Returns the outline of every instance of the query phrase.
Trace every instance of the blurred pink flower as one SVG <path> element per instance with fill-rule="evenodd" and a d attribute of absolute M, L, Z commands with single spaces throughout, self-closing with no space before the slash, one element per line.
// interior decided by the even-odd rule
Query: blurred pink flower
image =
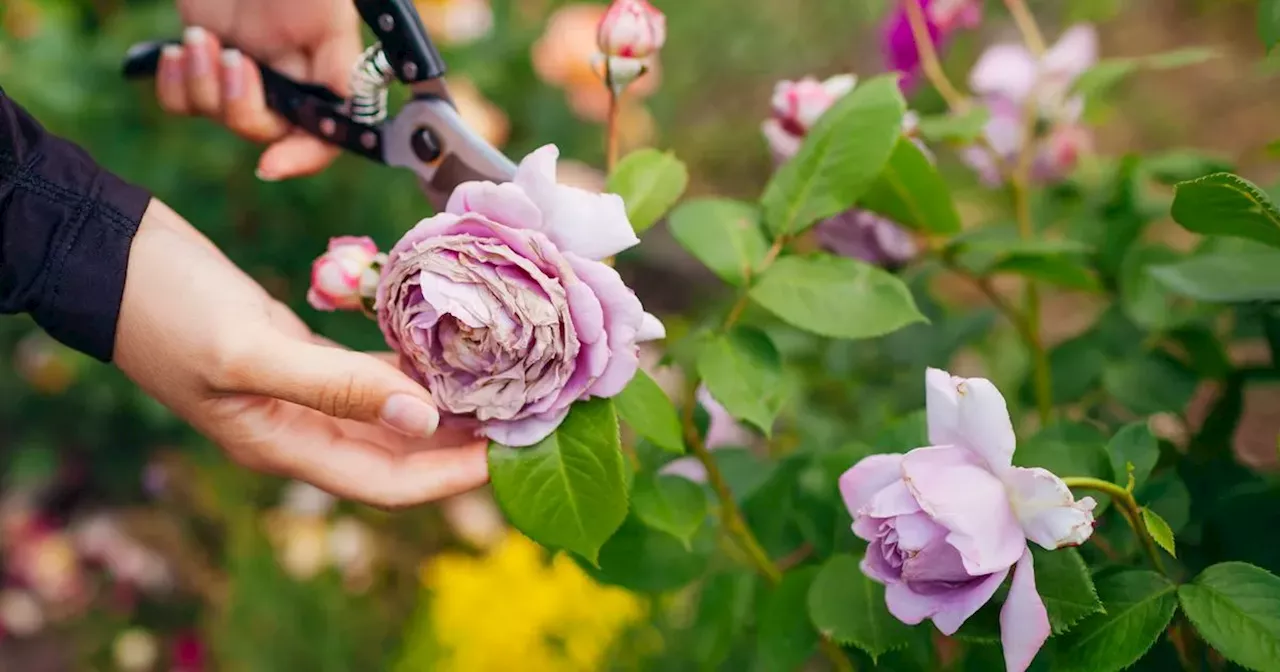
<path fill-rule="evenodd" d="M 376 263 L 380 261 L 377 247 L 373 240 L 367 237 L 343 236 L 330 239 L 327 251 L 313 262 L 310 289 L 307 295 L 308 302 L 315 309 L 325 311 L 360 309 L 365 296 L 371 296 L 377 281 Z"/>
<path fill-rule="evenodd" d="M 430 32 L 432 38 L 445 45 L 464 45 L 475 41 L 489 33 L 493 26 L 493 13 L 488 0 L 416 0 L 414 4 L 425 26 Z"/>
<path fill-rule="evenodd" d="M 1075 166 L 1080 155 L 1092 149 L 1092 133 L 1080 121 L 1084 107 L 1084 100 L 1070 92 L 1075 81 L 1096 63 L 1098 56 L 1097 33 L 1090 25 L 1077 25 L 1069 29 L 1040 59 L 1021 44 L 993 45 L 981 56 L 970 74 L 970 88 L 984 100 L 991 115 L 984 132 L 989 149 L 974 145 L 965 149 L 961 156 L 988 185 L 998 185 L 1013 166 L 1027 141 L 1023 118 L 1028 104 L 1033 103 L 1039 116 L 1034 151 L 1033 178 L 1042 182 L 1058 181 L 1067 176 Z"/>
<path fill-rule="evenodd" d="M 921 63 L 919 53 L 907 12 L 900 1 L 895 6 L 883 25 L 881 43 L 883 57 L 887 67 L 902 74 L 901 85 L 904 91 L 911 91 L 918 82 L 921 71 Z M 958 30 L 975 28 L 982 19 L 982 0 L 920 0 L 923 9 L 930 38 L 936 49 L 941 49 L 951 34 Z"/>
<path fill-rule="evenodd" d="M 911 235 L 893 221 L 869 211 L 857 209 L 852 209 L 820 222 L 815 228 L 815 236 L 822 246 L 835 254 L 856 259 L 885 268 L 895 268 L 911 260 L 918 252 L 918 248 Z"/>
<path fill-rule="evenodd" d="M 776 83 L 771 100 L 771 117 L 763 123 L 761 129 L 778 164 L 793 157 L 799 150 L 804 138 L 821 116 L 839 99 L 853 90 L 857 82 L 857 77 L 849 73 L 830 77 L 822 81 L 810 76 L 795 81 L 785 80 Z"/>
<path fill-rule="evenodd" d="M 206 668 L 206 647 L 198 632 L 194 631 L 188 631 L 178 635 L 173 641 L 170 654 L 171 672 L 203 672 Z"/>

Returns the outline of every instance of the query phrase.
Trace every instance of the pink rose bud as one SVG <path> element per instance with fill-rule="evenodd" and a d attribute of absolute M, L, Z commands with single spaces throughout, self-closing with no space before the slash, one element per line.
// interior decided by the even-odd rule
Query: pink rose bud
<path fill-rule="evenodd" d="M 771 101 L 772 117 L 764 123 L 762 130 L 777 160 L 781 162 L 792 157 L 799 149 L 804 137 L 823 114 L 839 99 L 853 90 L 857 82 L 856 76 L 845 74 L 831 77 L 823 81 L 808 77 L 795 81 L 784 80 L 776 83 Z"/>
<path fill-rule="evenodd" d="M 615 0 L 598 25 L 597 38 L 600 51 L 609 56 L 639 59 L 647 58 L 663 46 L 666 36 L 666 20 L 664 15 L 646 0 Z"/>
<path fill-rule="evenodd" d="M 311 306 L 321 311 L 353 310 L 360 308 L 364 298 L 372 292 L 367 279 L 379 257 L 378 250 L 374 241 L 367 237 L 344 236 L 331 239 L 327 251 L 313 262 L 311 285 L 307 298 Z"/>

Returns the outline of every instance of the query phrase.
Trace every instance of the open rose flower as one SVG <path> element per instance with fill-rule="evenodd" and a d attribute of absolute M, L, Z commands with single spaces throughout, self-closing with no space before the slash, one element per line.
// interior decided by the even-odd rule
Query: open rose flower
<path fill-rule="evenodd" d="M 1038 594 L 1028 540 L 1048 550 L 1082 543 L 1092 534 L 1094 499 L 1087 497 L 1077 502 L 1062 480 L 1045 469 L 1011 467 L 1015 438 L 1004 398 L 991 382 L 980 378 L 962 379 L 933 368 L 925 375 L 929 445 L 906 453 L 867 456 L 840 477 L 840 491 L 854 520 L 853 533 L 870 542 L 861 569 L 870 578 L 885 585 L 887 608 L 899 620 L 913 625 L 929 618 L 943 634 L 951 635 L 992 596 L 1010 573 L 1013 578 L 1000 618 L 1005 661 L 1009 672 L 1024 672 L 1051 632 L 1044 603 Z"/>
<path fill-rule="evenodd" d="M 382 272 L 376 303 L 379 325 L 389 345 L 400 354 L 402 368 L 428 387 L 442 411 L 479 420 L 481 435 L 510 446 L 529 446 L 548 436 L 566 416 L 572 403 L 588 397 L 614 397 L 631 381 L 638 367 L 638 342 L 664 337 L 663 324 L 644 311 L 636 296 L 604 260 L 638 243 L 618 195 L 596 194 L 556 183 L 557 148 L 548 144 L 523 159 L 511 183 L 470 182 L 456 188 L 444 212 L 420 222 L 395 245 Z"/>

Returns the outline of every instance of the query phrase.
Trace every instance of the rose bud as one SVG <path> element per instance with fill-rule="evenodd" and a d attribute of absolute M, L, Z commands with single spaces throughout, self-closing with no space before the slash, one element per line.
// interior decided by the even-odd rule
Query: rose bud
<path fill-rule="evenodd" d="M 915 257 L 918 251 L 915 243 L 908 232 L 894 222 L 869 211 L 854 208 L 824 220 L 815 227 L 815 236 L 822 246 L 835 254 L 856 259 L 889 269 L 898 268 Z"/>
<path fill-rule="evenodd" d="M 666 20 L 664 15 L 646 0 L 615 0 L 601 20 L 597 30 L 597 41 L 599 49 L 607 56 L 634 59 L 645 59 L 662 47 L 666 37 Z"/>
<path fill-rule="evenodd" d="M 327 251 L 313 262 L 311 285 L 307 298 L 311 306 L 321 311 L 354 310 L 360 308 L 365 297 L 372 294 L 377 278 L 375 264 L 381 260 L 376 245 L 369 237 L 344 236 L 331 239 Z"/>
<path fill-rule="evenodd" d="M 663 324 L 644 311 L 638 298 L 604 260 L 638 243 L 619 195 L 592 193 L 556 183 L 557 147 L 548 144 L 522 160 L 511 183 L 469 182 L 456 188 L 444 212 L 420 222 L 394 246 L 383 269 L 376 300 L 377 321 L 389 346 L 400 354 L 401 368 L 429 389 L 442 412 L 479 421 L 479 434 L 509 446 L 529 446 L 548 436 L 566 416 L 572 403 L 583 398 L 615 396 L 630 382 L 638 368 L 640 342 L 664 337 Z"/>

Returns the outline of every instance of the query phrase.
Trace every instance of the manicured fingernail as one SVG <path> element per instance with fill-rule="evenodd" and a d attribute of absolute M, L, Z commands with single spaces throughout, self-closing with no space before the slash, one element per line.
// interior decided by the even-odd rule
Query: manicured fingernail
<path fill-rule="evenodd" d="M 208 74 L 212 68 L 212 64 L 210 60 L 210 55 L 205 47 L 208 36 L 204 29 L 197 26 L 192 26 L 184 29 L 184 41 L 191 48 L 189 53 L 190 65 L 193 74 L 199 76 Z"/>
<path fill-rule="evenodd" d="M 167 45 L 162 48 L 161 56 L 160 73 L 161 78 L 170 81 L 181 81 L 183 74 L 181 65 L 182 47 L 175 45 Z"/>
<path fill-rule="evenodd" d="M 415 397 L 405 394 L 395 394 L 386 401 L 381 411 L 381 419 L 385 424 L 398 431 L 409 435 L 425 437 L 431 436 L 437 429 L 439 422 L 439 413 L 433 406 Z"/>
<path fill-rule="evenodd" d="M 264 170 L 261 166 L 255 170 L 255 176 L 260 180 L 266 182 L 275 182 L 279 180 L 279 178 L 276 174 L 269 170 Z"/>
<path fill-rule="evenodd" d="M 242 65 L 242 54 L 236 49 L 226 49 L 222 51 L 221 58 L 224 92 L 225 96 L 229 99 L 237 99 L 243 94 L 244 84 L 244 77 Z"/>

